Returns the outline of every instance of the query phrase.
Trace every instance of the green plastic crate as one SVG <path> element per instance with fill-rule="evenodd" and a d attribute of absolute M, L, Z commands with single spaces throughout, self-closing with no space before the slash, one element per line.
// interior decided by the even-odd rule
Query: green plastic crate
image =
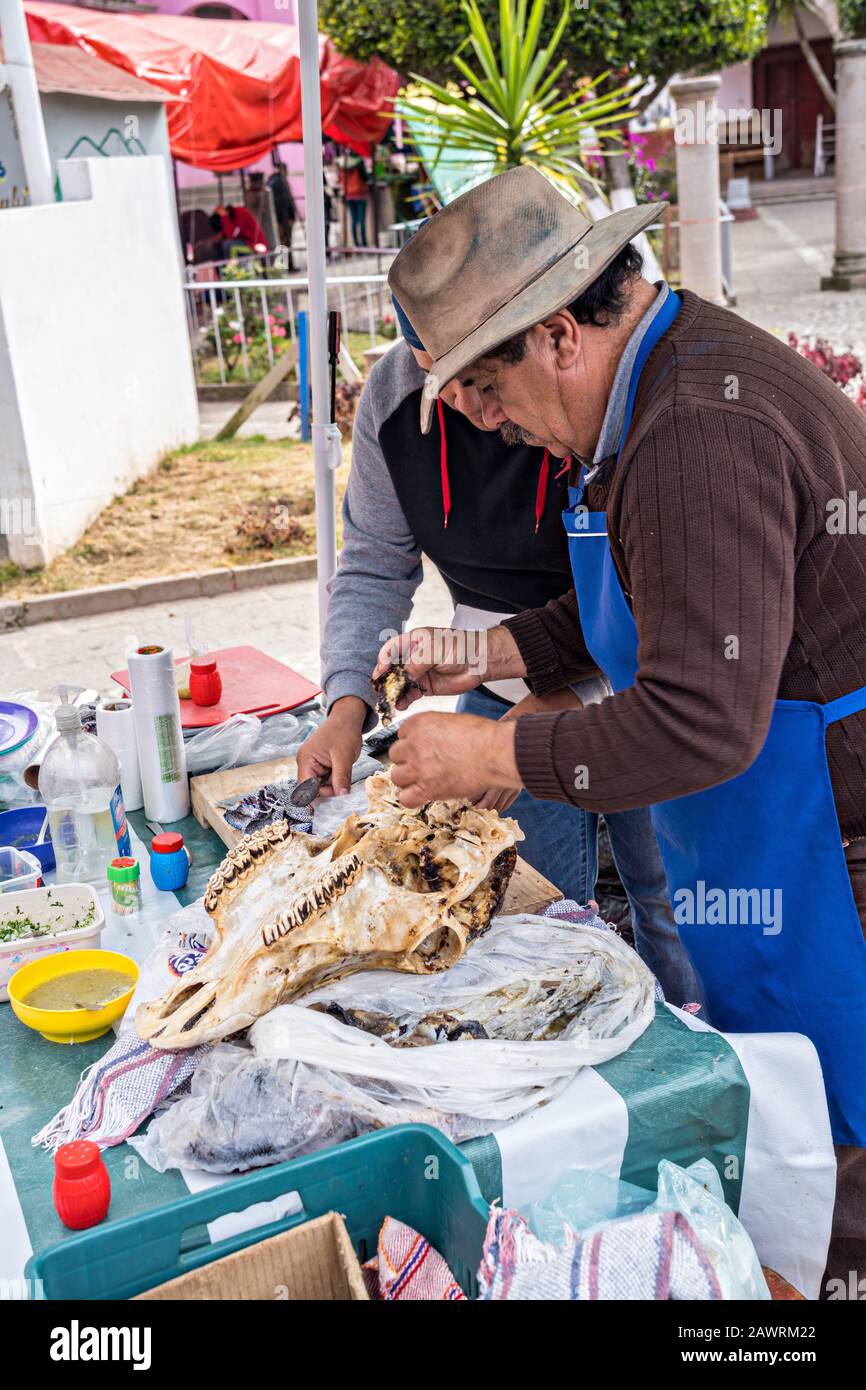
<path fill-rule="evenodd" d="M 373 1133 L 320 1152 L 268 1168 L 116 1223 L 109 1222 L 32 1255 L 25 1272 L 30 1280 L 40 1280 L 46 1299 L 125 1299 L 332 1210 L 341 1213 L 361 1262 L 375 1253 L 381 1222 L 388 1215 L 417 1229 L 442 1254 L 467 1296 L 474 1297 L 489 1209 L 483 1199 L 470 1161 L 439 1131 L 426 1125 L 402 1125 Z M 213 1244 L 202 1227 L 219 1217 L 297 1191 L 304 1210 Z"/>

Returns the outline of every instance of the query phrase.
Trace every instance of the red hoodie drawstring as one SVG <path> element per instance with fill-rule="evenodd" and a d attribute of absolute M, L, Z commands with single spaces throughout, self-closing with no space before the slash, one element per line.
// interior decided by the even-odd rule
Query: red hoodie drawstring
<path fill-rule="evenodd" d="M 444 517 L 444 529 L 447 529 L 451 503 L 450 487 L 447 463 L 447 448 L 443 404 L 440 396 L 437 400 L 437 408 L 440 433 L 440 470 Z"/>
<path fill-rule="evenodd" d="M 544 510 L 549 473 L 549 449 L 544 449 L 538 480 L 535 507 L 535 533 L 538 533 Z"/>
<path fill-rule="evenodd" d="M 549 474 L 549 451 L 545 449 L 543 455 L 540 470 L 536 497 L 535 512 L 535 533 L 538 534 L 544 511 Z M 571 455 L 564 459 L 562 468 L 554 476 L 557 481 L 571 468 Z"/>
<path fill-rule="evenodd" d="M 443 404 L 441 398 L 437 398 L 437 411 L 440 434 L 440 471 L 444 521 L 443 526 L 447 530 L 451 504 L 450 485 L 447 462 L 447 446 Z M 535 501 L 535 533 L 538 534 L 544 511 L 549 475 L 550 459 L 549 450 L 545 449 L 542 457 Z M 569 469 L 572 462 L 570 457 L 564 460 L 562 469 L 554 476 L 558 479 Z"/>

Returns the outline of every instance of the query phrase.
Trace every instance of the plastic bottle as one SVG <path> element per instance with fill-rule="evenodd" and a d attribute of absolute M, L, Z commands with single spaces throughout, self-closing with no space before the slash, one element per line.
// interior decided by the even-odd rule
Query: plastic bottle
<path fill-rule="evenodd" d="M 116 857 L 130 855 L 130 843 L 120 783 L 119 765 L 112 748 L 82 728 L 80 710 L 70 702 L 77 692 L 71 687 L 61 686 L 56 689 L 62 700 L 55 713 L 58 734 L 46 751 L 39 772 L 39 793 L 47 808 L 57 865 L 58 882 L 88 882 L 99 888 L 104 888 L 108 863 Z"/>

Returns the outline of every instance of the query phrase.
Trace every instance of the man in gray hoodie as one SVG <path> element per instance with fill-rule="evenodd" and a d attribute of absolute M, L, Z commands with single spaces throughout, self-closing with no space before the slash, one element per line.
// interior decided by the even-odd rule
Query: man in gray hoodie
<path fill-rule="evenodd" d="M 330 775 L 333 793 L 347 792 L 363 734 L 377 722 L 370 675 L 383 642 L 406 624 L 422 573 L 422 552 L 438 566 L 455 604 L 453 627 L 470 630 L 496 626 L 504 617 L 553 601 L 570 586 L 569 565 L 561 514 L 567 502 L 562 464 L 537 447 L 504 444 L 497 431 L 485 427 L 477 392 L 454 381 L 438 402 L 438 429 L 422 436 L 419 426 L 419 400 L 429 360 L 398 306 L 404 338 L 375 365 L 361 397 L 354 426 L 351 474 L 343 504 L 343 544 L 338 572 L 332 582 L 322 656 L 327 719 L 298 751 L 299 778 Z M 637 948 L 661 982 L 667 998 L 675 1005 L 699 998 L 698 986 L 678 938 L 648 810 L 631 810 L 606 817 L 614 860 L 629 899 Z M 573 806 L 542 801 L 518 791 L 484 800 L 516 818 L 525 837 L 519 849 L 524 858 L 567 896 L 583 903 L 593 897 L 598 866 L 598 816 Z M 603 680 L 588 680 L 554 697 L 534 698 L 522 681 L 499 682 L 471 691 L 460 700 L 460 711 L 497 720 L 595 702 L 609 693 Z"/>

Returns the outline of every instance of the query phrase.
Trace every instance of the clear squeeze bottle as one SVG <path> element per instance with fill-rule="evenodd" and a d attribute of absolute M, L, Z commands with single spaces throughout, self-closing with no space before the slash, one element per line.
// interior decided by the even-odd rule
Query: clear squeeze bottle
<path fill-rule="evenodd" d="M 119 765 L 113 749 L 82 728 L 80 711 L 71 701 L 78 692 L 73 687 L 61 686 L 56 689 L 62 700 L 55 713 L 58 734 L 44 755 L 38 778 L 39 793 L 47 808 L 57 865 L 58 882 L 88 882 L 99 888 L 105 887 L 107 866 L 113 858 L 130 855 L 130 842 L 120 783 Z"/>

